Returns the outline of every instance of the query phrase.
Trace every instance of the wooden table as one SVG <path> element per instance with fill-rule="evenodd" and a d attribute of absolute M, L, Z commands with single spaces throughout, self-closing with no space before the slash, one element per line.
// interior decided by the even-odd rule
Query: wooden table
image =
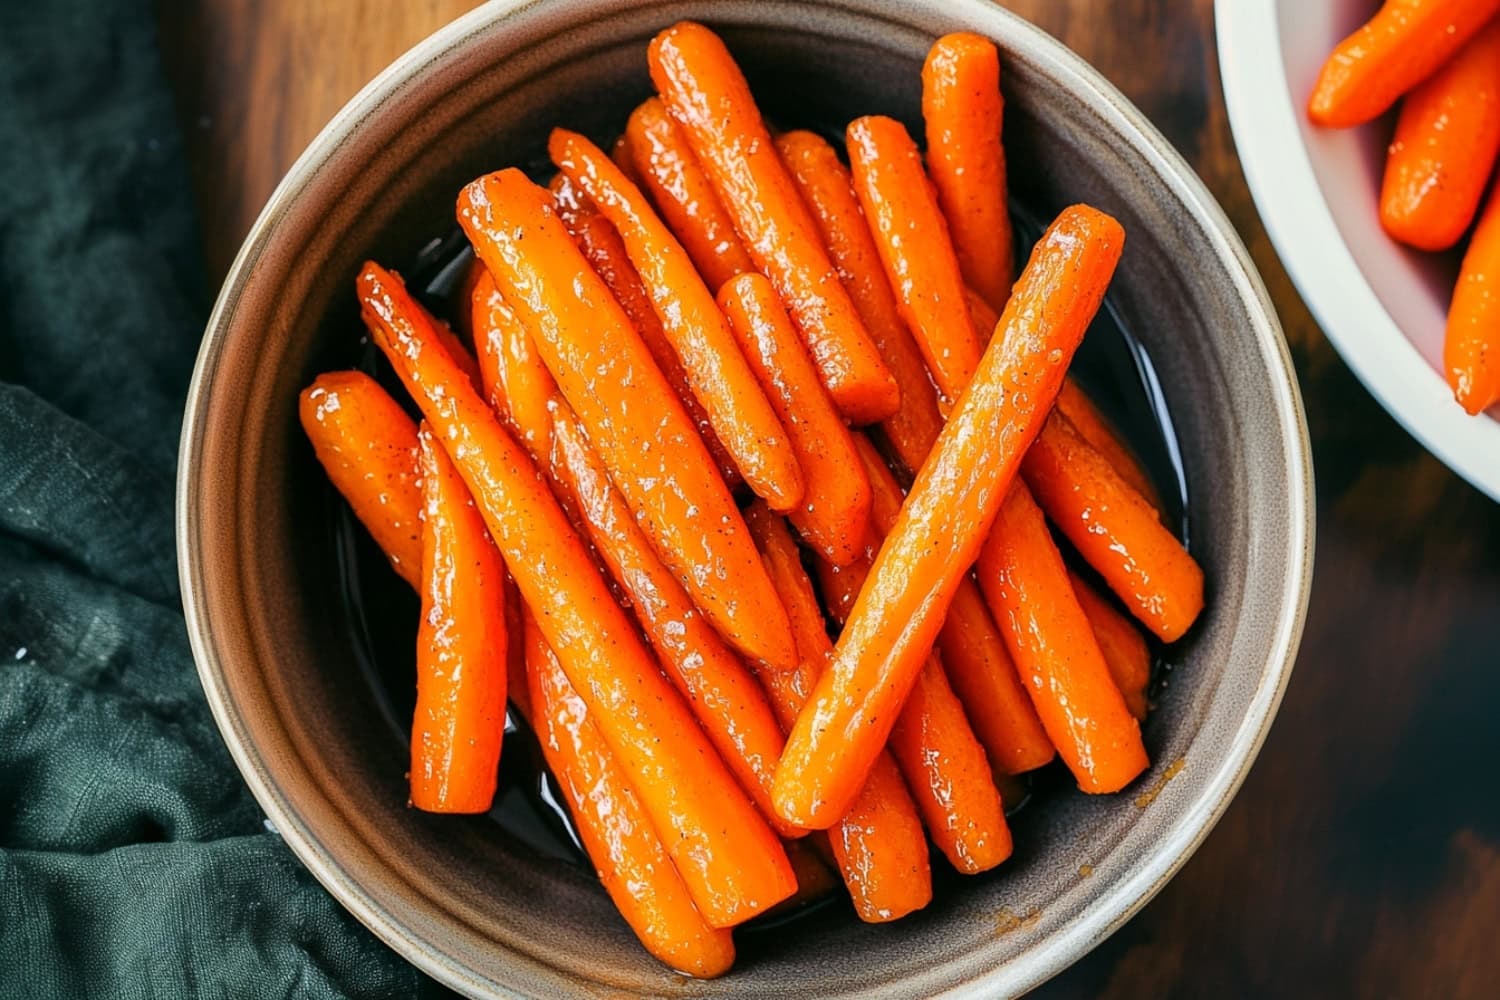
<path fill-rule="evenodd" d="M 1210 0 L 1005 0 L 1093 63 L 1146 112 L 1207 182 L 1248 244 L 1276 302 L 1296 360 L 1311 425 L 1318 481 L 1317 567 L 1308 624 L 1293 682 L 1261 757 L 1226 818 L 1182 872 L 1134 922 L 1040 992 L 1039 996 L 1494 996 L 1500 993 L 1500 723 L 1500 509 L 1446 470 L 1387 416 L 1340 361 L 1290 284 L 1258 219 L 1237 162 L 1219 85 Z M 198 0 L 163 7 L 163 36 L 189 136 L 210 269 L 220 276 L 274 183 L 318 129 L 357 88 L 406 47 L 472 5 L 468 0 L 333 0 L 309 5 L 296 0 Z"/>

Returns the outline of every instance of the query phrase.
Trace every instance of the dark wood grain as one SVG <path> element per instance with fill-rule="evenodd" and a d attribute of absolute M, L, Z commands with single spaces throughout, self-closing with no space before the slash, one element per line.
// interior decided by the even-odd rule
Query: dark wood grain
<path fill-rule="evenodd" d="M 1319 524 L 1313 601 L 1298 666 L 1277 723 L 1246 785 L 1220 825 L 1180 875 L 1130 925 L 1037 994 L 1046 997 L 1352 996 L 1385 997 L 1488 997 L 1500 994 L 1500 779 L 1500 510 L 1426 454 L 1366 393 L 1333 351 L 1285 275 L 1258 219 L 1237 162 L 1218 81 L 1210 0 L 1006 0 L 1008 5 L 1072 46 L 1132 98 L 1182 152 L 1212 189 L 1249 246 L 1279 309 L 1300 375 L 1314 440 Z M 333 111 L 398 52 L 472 5 L 466 0 L 298 2 L 294 0 L 195 0 L 163 7 L 162 32 L 188 128 L 209 264 L 220 275 L 279 176 Z"/>

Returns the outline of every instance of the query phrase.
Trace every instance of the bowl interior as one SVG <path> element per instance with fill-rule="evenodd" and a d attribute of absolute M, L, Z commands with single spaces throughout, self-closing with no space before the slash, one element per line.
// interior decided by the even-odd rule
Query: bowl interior
<path fill-rule="evenodd" d="M 737 990 L 776 996 L 924 995 L 967 987 L 986 995 L 1020 992 L 1058 971 L 1134 912 L 1194 849 L 1236 788 L 1278 703 L 1299 633 L 1309 567 L 1310 473 L 1299 405 L 1273 315 L 1237 241 L 1187 169 L 1099 79 L 1037 30 L 985 2 L 556 2 L 484 9 L 454 25 L 396 65 L 338 117 L 280 188 L 233 269 L 206 339 L 185 428 L 180 509 L 185 600 L 203 680 L 232 751 L 268 814 L 309 868 L 379 935 L 444 982 L 474 994 L 555 996 L 564 991 L 713 996 Z M 788 934 L 747 935 L 736 970 L 711 984 L 668 973 L 641 951 L 588 872 L 485 819 L 438 818 L 405 808 L 406 747 L 394 734 L 375 686 L 355 661 L 326 512 L 327 488 L 296 423 L 296 393 L 321 369 L 349 365 L 360 331 L 351 287 L 362 260 L 406 261 L 451 225 L 456 191 L 476 174 L 516 163 L 544 177 L 546 131 L 561 123 L 606 142 L 649 90 L 643 50 L 654 31 L 685 16 L 722 30 L 768 114 L 783 126 L 833 127 L 865 112 L 893 113 L 919 135 L 919 65 L 934 35 L 964 27 L 993 36 L 1004 49 L 1008 148 L 1016 198 L 1041 218 L 1083 200 L 1120 217 L 1128 239 L 1111 302 L 1151 355 L 1182 452 L 1197 554 L 1209 577 L 1209 610 L 1175 655 L 1175 668 L 1145 735 L 1155 765 L 1130 793 L 1105 799 L 1068 794 L 1018 816 L 1016 857 L 990 876 L 948 880 L 928 910 L 891 926 L 865 926 L 837 907 Z"/>

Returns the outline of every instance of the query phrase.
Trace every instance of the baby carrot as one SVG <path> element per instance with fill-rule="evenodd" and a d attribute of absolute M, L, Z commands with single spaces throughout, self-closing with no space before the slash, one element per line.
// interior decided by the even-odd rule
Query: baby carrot
<path fill-rule="evenodd" d="M 715 928 L 703 919 L 632 783 L 596 727 L 594 712 L 576 690 L 536 622 L 528 612 L 525 624 L 526 674 L 532 707 L 530 718 L 549 769 L 559 782 L 580 838 L 610 898 L 647 950 L 658 959 L 678 971 L 702 978 L 718 976 L 731 967 L 735 954 L 731 931 Z"/>
<path fill-rule="evenodd" d="M 997 48 L 990 40 L 974 33 L 962 32 L 941 36 L 931 47 L 922 69 L 922 108 L 926 132 L 927 168 L 952 237 L 964 279 L 998 310 L 1009 296 L 1014 265 L 1011 224 L 1007 202 L 1006 160 L 1001 140 L 1003 100 L 1000 90 L 1000 63 Z"/>
<path fill-rule="evenodd" d="M 417 639 L 417 696 L 412 728 L 410 781 L 412 806 L 428 812 L 483 813 L 491 807 L 496 787 L 505 713 L 507 641 L 503 564 L 464 483 L 425 423 L 419 432 L 420 469 L 423 478 L 421 615 Z"/>
<path fill-rule="evenodd" d="M 1070 376 L 1065 382 L 1057 398 L 1056 409 L 1071 422 L 1082 438 L 1103 455 L 1126 482 L 1135 489 L 1159 512 L 1162 508 L 1161 499 L 1150 476 L 1121 436 L 1075 380 Z"/>
<path fill-rule="evenodd" d="M 965 287 L 965 299 L 972 325 L 981 343 L 988 343 L 999 321 L 999 314 L 974 287 Z"/>
<path fill-rule="evenodd" d="M 1390 236 L 1413 247 L 1432 251 L 1443 250 L 1455 245 L 1472 222 L 1500 151 L 1500 21 L 1494 21 L 1472 39 L 1445 65 L 1409 93 L 1403 102 L 1385 168 L 1380 204 L 1381 223 Z"/>
<path fill-rule="evenodd" d="M 1150 503 L 1130 486 L 1107 459 L 1087 443 L 1065 417 L 1055 412 L 1046 422 L 1021 467 L 1027 483 L 1046 514 L 1131 611 L 1158 638 L 1171 643 L 1187 631 L 1203 607 L 1203 575 L 1200 567 L 1175 536 L 1162 524 Z"/>
<path fill-rule="evenodd" d="M 618 304 L 584 259 L 556 217 L 550 197 L 518 171 L 510 168 L 472 182 L 460 196 L 459 219 L 507 301 L 532 336 L 561 390 L 662 559 L 679 576 L 695 603 L 738 650 L 785 669 L 796 663 L 795 648 L 787 620 L 732 499 L 688 417 Z"/>
<path fill-rule="evenodd" d="M 660 98 L 652 97 L 637 108 L 630 116 L 626 133 L 636 170 L 663 220 L 680 241 L 710 289 L 715 291 L 736 275 L 756 269 L 734 230 L 733 224 L 681 130 L 668 113 Z"/>
<path fill-rule="evenodd" d="M 900 123 L 885 116 L 866 116 L 849 123 L 846 136 L 855 188 L 874 237 L 887 276 L 895 292 L 901 316 L 916 339 L 944 403 L 950 407 L 965 388 L 979 361 L 983 345 L 971 322 L 959 262 L 932 187 L 928 183 L 916 145 Z"/>
<path fill-rule="evenodd" d="M 454 325 L 458 336 L 473 341 L 473 330 L 471 322 L 471 311 L 468 307 L 474 298 L 474 292 L 480 281 L 487 273 L 481 262 L 476 258 L 471 258 L 458 288 L 455 299 L 459 306 L 454 315 Z"/>
<path fill-rule="evenodd" d="M 729 926 L 757 914 L 793 892 L 796 886 L 780 842 L 724 765 L 614 599 L 587 549 L 526 455 L 434 338 L 435 322 L 407 292 L 399 277 L 367 262 L 357 281 L 362 314 L 373 336 L 449 452 L 475 500 L 522 596 L 609 744 L 625 768 L 705 919 L 713 926 Z"/>
<path fill-rule="evenodd" d="M 694 22 L 681 22 L 657 34 L 647 50 L 651 76 L 670 114 L 681 126 L 758 269 L 771 280 L 793 320 L 839 410 L 849 421 L 860 424 L 882 420 L 897 411 L 900 392 L 859 318 L 818 237 L 816 227 L 779 158 L 743 75 L 717 34 Z"/>
<path fill-rule="evenodd" d="M 618 137 L 610 150 L 610 157 L 625 176 L 634 184 L 641 186 L 643 179 L 636 166 L 635 156 L 628 132 Z"/>
<path fill-rule="evenodd" d="M 1151 654 L 1144 638 L 1133 623 L 1113 606 L 1088 582 L 1070 571 L 1070 579 L 1079 605 L 1087 619 L 1112 677 L 1132 715 L 1139 721 L 1144 721 L 1148 713 L 1147 692 L 1150 678 Z"/>
<path fill-rule="evenodd" d="M 1121 251 L 1124 234 L 1116 220 L 1089 207 L 1075 206 L 1064 211 L 1038 243 L 1008 303 L 1001 326 L 909 494 L 898 521 L 880 549 L 868 581 L 837 644 L 835 657 L 790 735 L 776 775 L 773 796 L 779 814 L 800 825 L 825 828 L 845 810 L 889 734 L 896 715 L 928 657 L 954 591 L 976 557 L 1005 493 L 1056 395 L 1069 362 L 1100 303 Z"/>
<path fill-rule="evenodd" d="M 1023 482 L 1015 482 L 1009 490 L 979 559 L 978 576 L 985 592 L 1048 733 L 1085 793 L 1106 793 L 1120 790 L 1149 766 L 1138 723 L 1129 712 L 1075 596 L 1064 565 L 1042 514 Z"/>
<path fill-rule="evenodd" d="M 684 368 L 694 395 L 708 414 L 712 426 L 751 489 L 780 511 L 798 505 L 804 487 L 792 443 L 709 291 L 680 244 L 652 210 L 644 195 L 622 175 L 606 155 L 580 134 L 554 128 L 548 144 L 552 160 L 589 199 L 619 234 L 630 260 L 650 296 L 661 326 Z"/>
<path fill-rule="evenodd" d="M 1490 195 L 1465 255 L 1449 309 L 1444 346 L 1444 366 L 1456 399 L 1469 414 L 1478 414 L 1500 400 L 1500 299 L 1493 290 L 1500 281 L 1500 187 Z"/>
<path fill-rule="evenodd" d="M 421 587 L 421 490 L 416 469 L 417 429 L 415 422 L 371 377 L 355 370 L 322 374 L 300 395 L 299 418 L 317 457 L 332 482 L 388 558 L 394 571 L 415 588 Z"/>
<path fill-rule="evenodd" d="M 1317 125 L 1340 128 L 1361 124 L 1377 117 L 1393 105 L 1399 97 L 1444 65 L 1500 8 L 1500 0 L 1386 0 L 1374 17 L 1337 46 L 1322 68 L 1308 103 L 1309 118 Z"/>
<path fill-rule="evenodd" d="M 482 391 L 492 407 L 506 418 L 512 432 L 533 456 L 546 455 L 550 448 L 550 405 L 558 391 L 555 381 L 543 362 L 532 339 L 501 296 L 487 271 L 474 289 L 471 322 L 479 358 Z"/>

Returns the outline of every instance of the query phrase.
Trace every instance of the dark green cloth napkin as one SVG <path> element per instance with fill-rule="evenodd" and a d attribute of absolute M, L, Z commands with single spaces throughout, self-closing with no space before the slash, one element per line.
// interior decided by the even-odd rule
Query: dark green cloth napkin
<path fill-rule="evenodd" d="M 144 0 L 26 4 L 0 0 L 0 997 L 257 997 L 406 996 L 435 993 L 435 986 L 369 935 L 311 878 L 267 824 L 235 769 L 211 718 L 192 663 L 179 604 L 172 522 L 173 475 L 181 408 L 207 304 L 181 142 L 158 58 L 152 6 Z"/>

